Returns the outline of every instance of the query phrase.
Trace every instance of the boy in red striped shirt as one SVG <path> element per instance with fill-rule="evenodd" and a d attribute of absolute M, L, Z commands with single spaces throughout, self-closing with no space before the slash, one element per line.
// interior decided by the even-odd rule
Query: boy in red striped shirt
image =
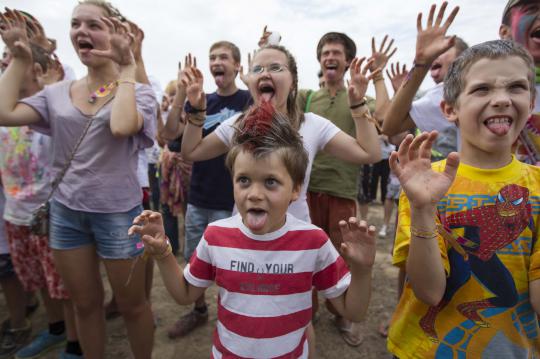
<path fill-rule="evenodd" d="M 239 214 L 210 224 L 186 268 L 181 272 L 165 236 L 160 213 L 145 210 L 135 221 L 129 232 L 141 234 L 147 253 L 157 259 L 163 280 L 169 292 L 179 304 L 187 305 L 195 300 L 215 281 L 219 287 L 217 327 L 212 350 L 212 358 L 258 358 L 307 358 L 309 354 L 306 332 L 311 319 L 311 291 L 312 285 L 329 299 L 342 316 L 354 321 L 362 320 L 368 307 L 371 283 L 371 272 L 375 255 L 375 228 L 353 218 L 340 222 L 343 239 L 340 256 L 322 229 L 287 214 L 289 203 L 297 199 L 304 177 L 308 160 L 300 135 L 291 127 L 290 120 L 284 115 L 274 111 L 270 104 L 264 103 L 245 115 L 236 131 L 235 145 L 228 154 L 227 164 L 233 176 L 234 196 Z"/>

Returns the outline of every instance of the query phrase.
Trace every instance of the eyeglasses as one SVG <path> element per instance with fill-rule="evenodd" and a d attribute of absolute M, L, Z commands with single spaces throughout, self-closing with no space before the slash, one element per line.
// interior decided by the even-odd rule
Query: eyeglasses
<path fill-rule="evenodd" d="M 252 67 L 251 72 L 251 73 L 256 74 L 261 74 L 264 72 L 265 68 L 267 72 L 272 73 L 277 73 L 282 72 L 286 70 L 288 70 L 288 68 L 286 65 L 277 63 L 273 63 L 267 66 L 256 65 Z"/>

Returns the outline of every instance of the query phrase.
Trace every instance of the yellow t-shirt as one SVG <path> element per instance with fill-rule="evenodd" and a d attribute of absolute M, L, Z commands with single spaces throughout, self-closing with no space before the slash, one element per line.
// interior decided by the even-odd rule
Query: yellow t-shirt
<path fill-rule="evenodd" d="M 439 217 L 467 255 L 467 259 L 439 236 L 439 245 L 447 276 L 445 295 L 438 307 L 430 307 L 416 298 L 409 283 L 405 284 L 404 291 L 393 317 L 388 339 L 388 349 L 400 359 L 415 358 L 539 358 L 540 348 L 540 333 L 537 317 L 529 301 L 529 282 L 540 279 L 540 243 L 539 239 L 540 191 L 540 168 L 521 163 L 514 158 L 510 164 L 500 169 L 484 170 L 461 164 L 454 182 L 446 195 L 438 204 Z M 410 240 L 410 218 L 409 203 L 403 192 L 400 201 L 398 226 L 393 257 L 393 264 L 405 268 Z M 445 160 L 433 164 L 434 171 L 444 171 Z"/>

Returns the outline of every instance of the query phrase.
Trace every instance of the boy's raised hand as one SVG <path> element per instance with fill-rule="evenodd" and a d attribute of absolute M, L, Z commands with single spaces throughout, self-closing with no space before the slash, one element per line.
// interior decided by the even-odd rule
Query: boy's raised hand
<path fill-rule="evenodd" d="M 9 49 L 14 58 L 17 58 L 29 63 L 32 63 L 32 53 L 30 47 L 26 29 L 26 22 L 23 14 L 18 11 L 5 8 L 6 12 L 2 14 L 0 12 L 0 35 L 3 41 Z"/>
<path fill-rule="evenodd" d="M 430 65 L 437 57 L 445 52 L 453 46 L 455 37 L 447 37 L 446 33 L 449 27 L 452 23 L 459 10 L 459 7 L 455 7 L 451 12 L 447 19 L 443 22 L 444 14 L 448 4 L 447 2 L 443 2 L 435 19 L 436 4 L 431 6 L 425 28 L 422 27 L 422 13 L 419 13 L 417 19 L 417 37 L 415 62 L 424 65 Z"/>
<path fill-rule="evenodd" d="M 206 97 L 203 88 L 203 76 L 201 71 L 197 68 L 196 59 L 194 56 L 192 61 L 191 58 L 191 53 L 188 57 L 188 64 L 183 75 L 181 79 L 182 84 L 186 89 L 186 95 L 188 100 L 193 108 L 200 109 L 206 109 Z"/>
<path fill-rule="evenodd" d="M 97 56 L 105 57 L 110 59 L 122 67 L 135 64 L 135 58 L 131 46 L 134 40 L 134 36 L 127 24 L 121 22 L 115 18 L 102 17 L 101 20 L 104 22 L 111 32 L 110 41 L 110 48 L 106 50 L 91 49 L 91 53 Z"/>
<path fill-rule="evenodd" d="M 159 255 L 164 253 L 168 246 L 166 235 L 165 235 L 162 217 L 160 213 L 147 210 L 145 210 L 133 220 L 133 225 L 128 229 L 128 235 L 139 234 L 145 246 L 145 251 L 151 255 Z"/>
<path fill-rule="evenodd" d="M 184 65 L 182 68 L 182 63 L 183 62 L 179 61 L 178 66 L 177 83 L 176 81 L 177 95 L 185 97 L 187 92 L 186 85 L 188 81 L 187 73 L 192 66 L 196 66 L 196 58 L 191 56 L 191 52 L 187 54 L 184 59 Z"/>
<path fill-rule="evenodd" d="M 456 175 L 459 163 L 459 155 L 453 152 L 448 155 L 445 168 L 443 172 L 437 172 L 432 170 L 431 165 L 431 148 L 433 143 L 437 137 L 437 132 L 433 131 L 429 133 L 425 132 L 413 139 L 413 136 L 409 134 L 400 145 L 398 152 L 394 151 L 391 155 L 389 160 L 391 169 L 397 176 L 409 201 L 412 208 L 421 209 L 434 208 L 439 201 L 444 197 L 454 180 Z"/>
<path fill-rule="evenodd" d="M 351 217 L 348 221 L 342 220 L 339 223 L 342 239 L 340 250 L 341 254 L 351 268 L 351 271 L 360 270 L 370 270 L 374 263 L 376 250 L 375 230 L 374 226 L 368 226 L 365 221 L 358 222 L 357 218 Z"/>
<path fill-rule="evenodd" d="M 371 80 L 376 76 L 381 73 L 381 69 L 374 70 L 368 77 L 367 73 L 369 69 L 374 61 L 374 59 L 369 59 L 362 70 L 361 66 L 366 59 L 364 56 L 362 59 L 354 58 L 352 61 L 350 67 L 350 81 L 348 81 L 348 91 L 349 103 L 351 107 L 363 101 L 363 99 L 366 93 L 369 82 Z"/>
<path fill-rule="evenodd" d="M 390 40 L 385 49 L 385 45 L 388 39 L 388 35 L 385 35 L 381 44 L 378 50 L 376 48 L 375 38 L 372 36 L 372 54 L 370 59 L 374 59 L 370 66 L 370 71 L 373 72 L 378 69 L 384 69 L 388 62 L 390 58 L 394 55 L 397 50 L 397 46 L 392 49 L 393 42 L 394 44 L 394 39 L 390 39 Z"/>

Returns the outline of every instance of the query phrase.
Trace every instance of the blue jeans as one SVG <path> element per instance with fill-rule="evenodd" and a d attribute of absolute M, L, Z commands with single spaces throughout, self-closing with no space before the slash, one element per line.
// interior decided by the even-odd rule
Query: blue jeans
<path fill-rule="evenodd" d="M 184 259 L 188 262 L 196 248 L 208 224 L 221 219 L 231 217 L 233 211 L 207 209 L 188 204 L 185 219 L 185 236 Z"/>
<path fill-rule="evenodd" d="M 49 244 L 51 248 L 58 250 L 65 250 L 74 249 L 89 245 L 94 245 L 98 256 L 105 259 L 127 259 L 135 257 L 142 252 L 143 248 L 137 249 L 137 243 L 141 241 L 138 235 L 128 235 L 128 230 L 132 223 L 134 218 L 142 212 L 142 206 L 138 205 L 129 211 L 120 213 L 98 213 L 73 210 L 56 201 L 52 200 L 50 210 L 50 229 Z"/>

